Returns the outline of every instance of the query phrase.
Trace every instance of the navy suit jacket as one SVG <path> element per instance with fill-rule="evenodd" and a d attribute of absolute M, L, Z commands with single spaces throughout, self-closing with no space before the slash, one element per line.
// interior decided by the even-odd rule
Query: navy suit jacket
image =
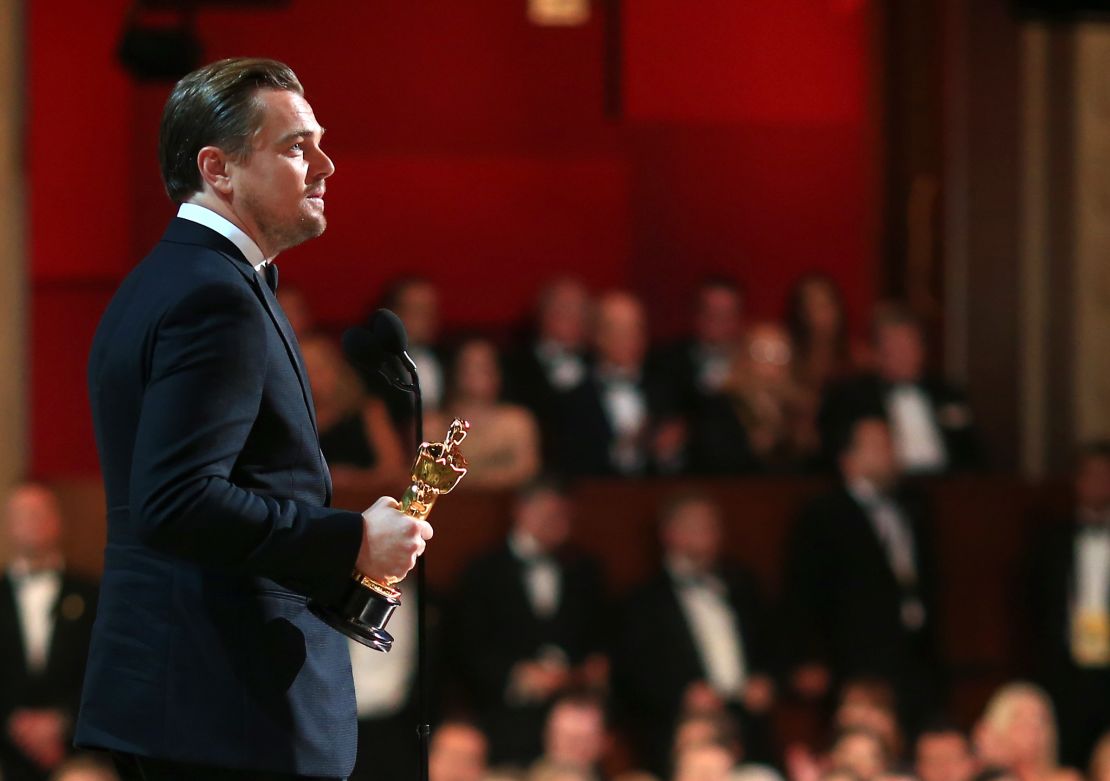
<path fill-rule="evenodd" d="M 100 321 L 91 350 L 88 377 L 94 427 L 106 490 L 108 531 L 104 573 L 76 733 L 76 744 L 171 760 L 234 768 L 329 777 L 347 777 L 354 764 L 356 727 L 354 694 L 346 639 L 314 617 L 306 608 L 306 597 L 336 593 L 348 579 L 361 543 L 362 515 L 329 508 L 332 484 L 319 446 L 312 400 L 296 340 L 271 291 L 231 242 L 205 226 L 174 218 L 158 245 L 125 279 Z"/>

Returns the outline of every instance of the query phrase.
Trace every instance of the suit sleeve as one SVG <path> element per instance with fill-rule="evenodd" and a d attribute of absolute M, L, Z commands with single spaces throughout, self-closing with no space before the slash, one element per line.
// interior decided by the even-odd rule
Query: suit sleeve
<path fill-rule="evenodd" d="M 349 576 L 362 540 L 362 515 L 258 494 L 231 483 L 230 476 L 258 414 L 265 373 L 265 316 L 251 290 L 236 285 L 214 284 L 198 288 L 169 311 L 158 326 L 149 358 L 149 372 L 137 428 L 130 481 L 130 507 L 139 537 L 154 549 L 203 564 L 275 579 L 303 591 L 335 588 Z"/>

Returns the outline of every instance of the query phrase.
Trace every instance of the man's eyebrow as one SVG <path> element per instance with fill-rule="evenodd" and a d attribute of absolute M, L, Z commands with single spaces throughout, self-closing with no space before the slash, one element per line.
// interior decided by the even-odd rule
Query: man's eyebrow
<path fill-rule="evenodd" d="M 290 132 L 281 137 L 278 142 L 279 145 L 283 145 L 299 137 L 311 137 L 315 134 L 314 130 L 307 128 L 301 128 Z M 326 129 L 320 126 L 318 136 L 322 137 L 326 131 Z"/>

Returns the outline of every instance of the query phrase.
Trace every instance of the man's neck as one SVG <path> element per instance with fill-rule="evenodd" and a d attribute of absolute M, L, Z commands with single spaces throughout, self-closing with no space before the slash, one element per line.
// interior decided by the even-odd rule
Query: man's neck
<path fill-rule="evenodd" d="M 267 245 L 258 231 L 249 227 L 246 220 L 242 219 L 231 204 L 213 193 L 201 191 L 186 200 L 186 202 L 208 209 L 232 223 L 256 244 L 266 258 L 271 260 L 277 255 L 279 250 Z"/>

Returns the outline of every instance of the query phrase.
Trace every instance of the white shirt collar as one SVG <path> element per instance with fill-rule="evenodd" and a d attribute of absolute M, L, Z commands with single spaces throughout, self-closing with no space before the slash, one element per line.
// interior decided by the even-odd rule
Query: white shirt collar
<path fill-rule="evenodd" d="M 259 272 L 271 259 L 265 258 L 259 247 L 245 232 L 221 215 L 206 207 L 192 203 L 182 203 L 178 209 L 177 217 L 205 226 L 231 241 L 243 254 L 246 260 Z"/>

